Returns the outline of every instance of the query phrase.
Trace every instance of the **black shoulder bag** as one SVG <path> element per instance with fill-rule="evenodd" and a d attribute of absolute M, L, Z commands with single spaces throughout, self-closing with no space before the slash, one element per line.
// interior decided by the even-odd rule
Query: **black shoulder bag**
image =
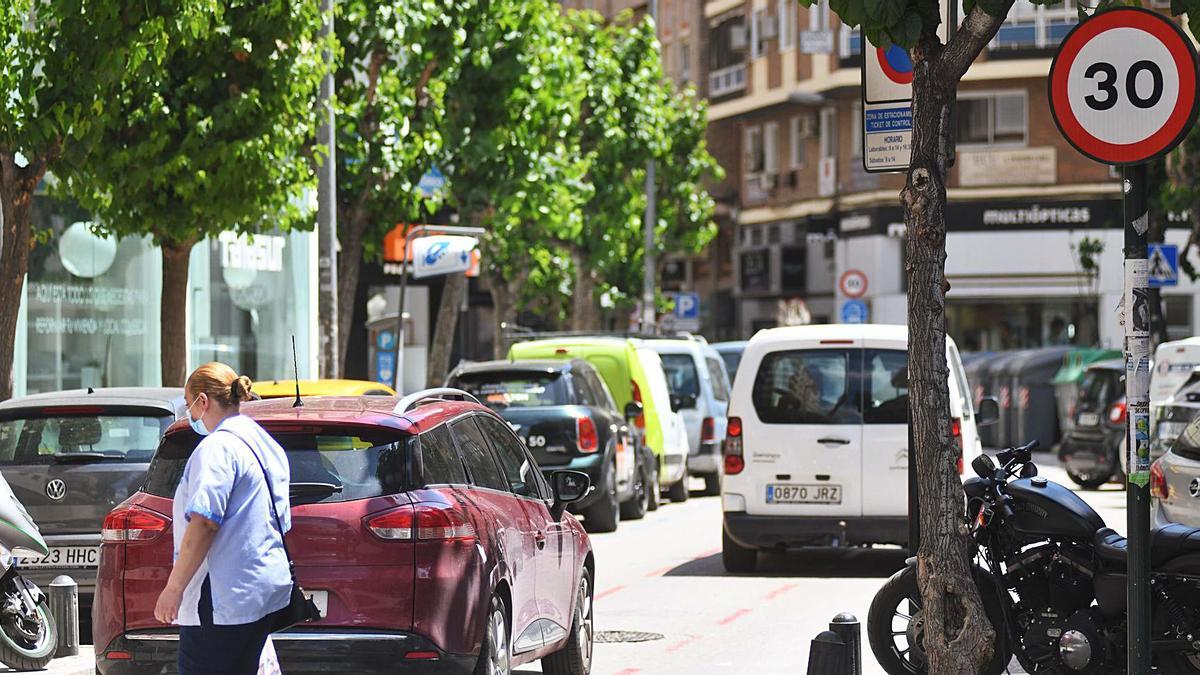
<path fill-rule="evenodd" d="M 275 519 L 289 567 L 292 584 L 290 599 L 288 605 L 270 615 L 272 632 L 278 632 L 299 624 L 315 621 L 321 618 L 319 609 L 312 600 L 304 594 L 303 590 L 296 581 L 295 566 L 286 542 L 281 520 L 278 514 L 270 476 L 262 460 L 252 446 L 242 437 L 231 431 L 223 430 L 237 438 L 247 447 L 260 466 L 269 495 L 271 511 Z"/>

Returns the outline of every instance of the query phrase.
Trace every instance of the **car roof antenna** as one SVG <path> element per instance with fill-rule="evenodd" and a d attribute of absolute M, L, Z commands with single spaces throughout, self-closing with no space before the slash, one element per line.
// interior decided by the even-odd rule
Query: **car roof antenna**
<path fill-rule="evenodd" d="M 303 407 L 304 404 L 301 398 L 298 371 L 298 361 L 295 336 L 292 334 L 292 342 L 293 360 L 295 380 L 296 398 L 291 407 Z"/>

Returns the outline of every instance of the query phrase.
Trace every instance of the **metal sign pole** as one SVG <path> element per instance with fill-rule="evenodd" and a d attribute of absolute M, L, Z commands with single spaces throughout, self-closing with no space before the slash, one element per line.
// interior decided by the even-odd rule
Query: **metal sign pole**
<path fill-rule="evenodd" d="M 1124 167 L 1124 313 L 1127 425 L 1128 479 L 1127 492 L 1128 566 L 1127 570 L 1128 642 L 1127 673 L 1151 673 L 1151 608 L 1149 542 L 1150 531 L 1149 462 L 1149 351 L 1150 319 L 1147 247 L 1148 214 L 1147 197 L 1147 168 L 1145 163 Z"/>

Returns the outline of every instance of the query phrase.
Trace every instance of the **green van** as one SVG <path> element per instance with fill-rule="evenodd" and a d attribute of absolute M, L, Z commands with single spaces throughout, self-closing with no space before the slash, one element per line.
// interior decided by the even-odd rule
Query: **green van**
<path fill-rule="evenodd" d="M 688 446 L 685 426 L 679 413 L 674 411 L 661 361 L 656 352 L 637 339 L 610 337 L 571 337 L 530 341 L 512 345 L 509 354 L 510 360 L 582 358 L 593 365 L 607 384 L 617 404 L 643 433 L 644 443 L 653 453 L 656 459 L 653 463 L 657 482 L 673 501 L 684 501 L 688 498 L 687 479 L 687 462 Z M 629 406 L 633 401 L 642 404 L 642 414 L 635 416 Z"/>

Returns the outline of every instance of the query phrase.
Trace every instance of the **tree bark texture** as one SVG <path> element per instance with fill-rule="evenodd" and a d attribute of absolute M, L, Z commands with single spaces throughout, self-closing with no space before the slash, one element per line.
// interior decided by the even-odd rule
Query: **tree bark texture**
<path fill-rule="evenodd" d="M 588 263 L 582 252 L 572 250 L 571 254 L 574 271 L 574 281 L 570 325 L 572 331 L 591 331 L 600 329 L 600 314 L 596 295 L 597 283 L 594 270 Z"/>
<path fill-rule="evenodd" d="M 165 241 L 160 243 L 162 262 L 162 287 L 160 317 L 160 354 L 162 387 L 183 387 L 187 376 L 188 344 L 186 327 L 189 291 L 188 278 L 190 252 L 196 242 L 195 238 L 183 242 Z"/>
<path fill-rule="evenodd" d="M 430 351 L 427 380 L 429 387 L 442 387 L 449 370 L 449 363 L 458 321 L 460 309 L 467 282 L 465 273 L 453 273 L 446 276 L 436 321 L 432 345 Z"/>
<path fill-rule="evenodd" d="M 998 28 L 1004 17 L 991 17 L 976 7 L 950 42 L 943 47 L 933 28 L 928 26 L 912 52 L 914 65 L 912 154 L 906 184 L 900 195 L 907 231 L 908 326 L 909 330 L 908 362 L 910 414 L 914 447 L 909 454 L 917 466 L 921 537 L 918 553 L 918 575 L 923 604 L 919 620 L 924 622 L 924 645 L 928 659 L 928 672 L 943 675 L 965 675 L 980 672 L 991 657 L 994 632 L 986 614 L 971 572 L 971 544 L 965 519 L 961 481 L 956 469 L 959 452 L 951 433 L 947 381 L 945 295 L 950 288 L 945 278 L 946 182 L 954 141 L 952 109 L 959 80 Z"/>
<path fill-rule="evenodd" d="M 367 223 L 365 215 L 358 209 L 352 209 L 346 214 L 339 212 L 338 216 L 339 228 L 339 244 L 337 277 L 338 335 L 339 343 L 337 351 L 341 371 L 346 373 L 348 349 L 360 275 L 363 262 L 364 239 Z"/>
<path fill-rule="evenodd" d="M 0 402 L 13 396 L 16 328 L 32 242 L 32 202 L 35 189 L 44 174 L 45 161 L 30 162 L 26 167 L 17 167 L 12 153 L 0 152 L 0 243 Z"/>
<path fill-rule="evenodd" d="M 515 304 L 516 291 L 512 284 L 496 274 L 489 285 L 489 290 L 493 305 L 494 338 L 493 345 L 493 358 L 499 360 L 507 357 L 508 349 L 508 344 L 504 333 L 506 324 L 511 326 L 515 321 L 516 315 Z"/>

